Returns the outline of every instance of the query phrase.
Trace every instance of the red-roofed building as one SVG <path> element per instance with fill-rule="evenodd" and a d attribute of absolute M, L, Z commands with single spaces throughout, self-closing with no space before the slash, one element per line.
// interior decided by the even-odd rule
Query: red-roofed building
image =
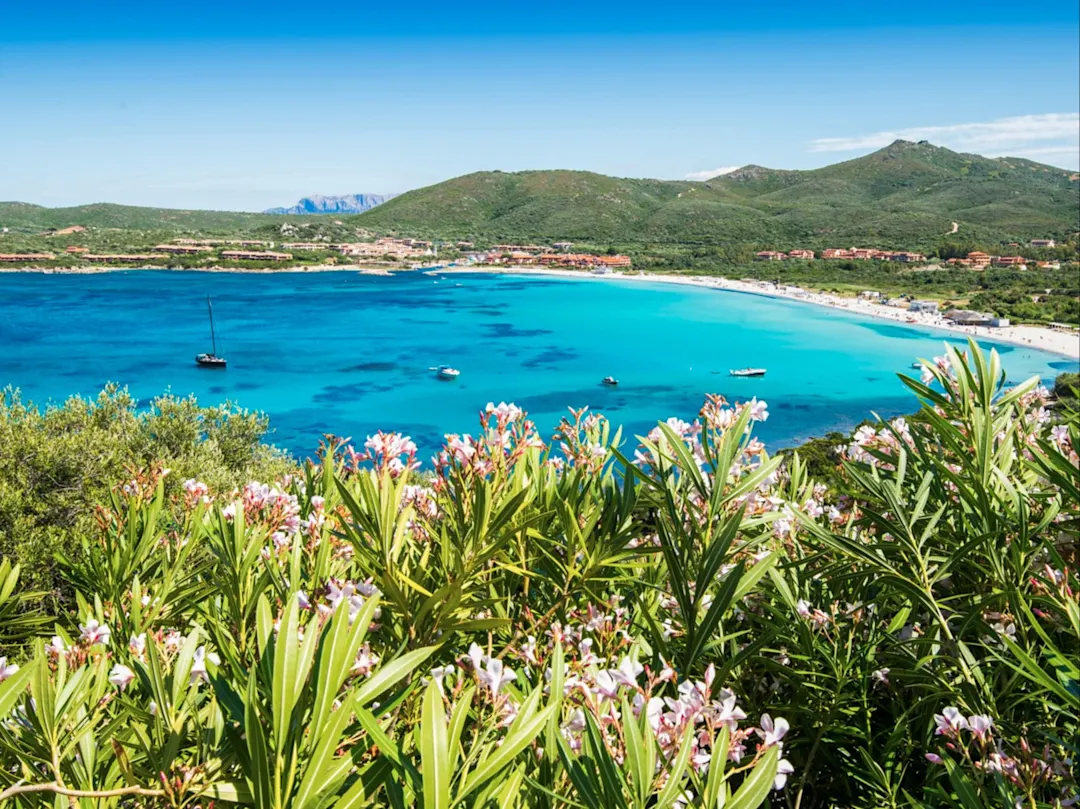
<path fill-rule="evenodd" d="M 793 249 L 788 252 L 788 257 L 791 259 L 806 260 L 814 260 L 814 253 L 812 250 L 802 249 Z"/>

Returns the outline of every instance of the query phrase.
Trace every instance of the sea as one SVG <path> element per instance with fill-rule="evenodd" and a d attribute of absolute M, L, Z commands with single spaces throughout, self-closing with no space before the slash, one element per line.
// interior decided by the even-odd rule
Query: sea
<path fill-rule="evenodd" d="M 917 375 L 911 362 L 941 354 L 945 340 L 961 346 L 964 339 L 940 331 L 894 324 L 833 309 L 750 294 L 640 281 L 510 275 L 398 273 L 388 277 L 341 272 L 255 274 L 142 271 L 75 275 L 27 273 L 0 274 L 0 385 L 16 387 L 37 405 L 60 404 L 69 396 L 93 397 L 110 381 L 127 387 L 144 407 L 158 394 L 194 395 L 204 404 L 228 402 L 270 415 L 269 441 L 301 458 L 313 455 L 325 433 L 361 442 L 379 429 L 411 435 L 426 461 L 448 433 L 477 433 L 479 413 L 488 402 L 512 402 L 525 409 L 548 438 L 568 408 L 588 407 L 621 426 L 630 448 L 659 421 L 674 416 L 691 421 L 709 392 L 733 400 L 766 399 L 770 416 L 756 431 L 773 451 L 833 431 L 849 431 L 865 419 L 914 412 L 918 404 L 898 375 Z M 1036 375 L 1048 382 L 1076 362 L 1034 349 L 980 341 L 998 350 L 1011 383 Z M 227 371 L 197 368 L 194 355 L 211 349 L 206 298 L 212 299 L 219 353 L 228 359 Z M 456 381 L 439 381 L 430 369 L 447 363 L 461 371 Z M 732 378 L 729 368 L 767 367 L 764 378 Z M 608 374 L 619 380 L 616 388 L 600 384 Z"/>

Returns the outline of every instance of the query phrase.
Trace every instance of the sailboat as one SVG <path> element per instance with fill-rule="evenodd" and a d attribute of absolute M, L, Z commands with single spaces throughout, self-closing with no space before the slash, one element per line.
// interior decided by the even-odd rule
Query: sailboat
<path fill-rule="evenodd" d="M 207 301 L 212 343 L 212 351 L 209 353 L 202 353 L 197 355 L 195 359 L 197 365 L 206 368 L 225 369 L 227 364 L 226 358 L 217 356 L 216 351 L 216 337 L 213 320 L 213 316 L 211 300 L 208 295 Z"/>

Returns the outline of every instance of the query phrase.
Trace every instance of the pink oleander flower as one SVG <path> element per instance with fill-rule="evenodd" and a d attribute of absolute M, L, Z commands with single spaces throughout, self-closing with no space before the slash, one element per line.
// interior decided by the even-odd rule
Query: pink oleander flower
<path fill-rule="evenodd" d="M 644 667 L 635 661 L 628 657 L 624 657 L 621 661 L 619 667 L 608 672 L 618 685 L 634 689 L 638 688 L 637 677 L 644 671 Z"/>
<path fill-rule="evenodd" d="M 436 683 L 441 691 L 446 677 L 456 673 L 456 666 L 449 664 L 445 666 L 433 668 L 430 673 L 433 679 Z"/>
<path fill-rule="evenodd" d="M 499 424 L 506 425 L 517 421 L 522 415 L 522 410 L 512 403 L 501 402 L 496 406 L 492 402 L 488 402 L 485 409 L 485 415 L 495 415 Z"/>
<path fill-rule="evenodd" d="M 0 683 L 13 676 L 18 672 L 20 667 L 16 664 L 9 664 L 7 657 L 0 657 Z"/>
<path fill-rule="evenodd" d="M 189 682 L 191 686 L 200 681 L 209 683 L 209 676 L 206 664 L 208 660 L 216 665 L 220 662 L 216 654 L 212 653 L 208 654 L 204 646 L 199 646 L 194 653 L 192 665 L 189 675 Z"/>
<path fill-rule="evenodd" d="M 54 635 L 47 647 L 47 651 L 50 657 L 57 657 L 66 655 L 68 650 L 64 642 L 60 636 Z"/>
<path fill-rule="evenodd" d="M 497 695 L 505 685 L 516 680 L 516 674 L 512 669 L 504 667 L 502 661 L 496 658 L 488 658 L 486 668 L 479 669 L 477 673 L 482 683 L 486 685 L 493 697 Z"/>
<path fill-rule="evenodd" d="M 763 743 L 766 747 L 779 744 L 789 730 L 789 724 L 786 719 L 782 718 L 773 719 L 769 714 L 763 714 L 761 718 L 761 723 L 760 727 L 756 732 L 763 739 Z"/>
<path fill-rule="evenodd" d="M 107 625 L 101 624 L 95 619 L 90 618 L 85 625 L 80 624 L 81 639 L 91 646 L 98 644 L 104 645 L 108 645 L 111 637 L 111 630 Z"/>
<path fill-rule="evenodd" d="M 593 677 L 594 685 L 594 692 L 601 697 L 609 699 L 614 699 L 618 696 L 619 684 L 612 675 L 612 673 L 606 670 L 601 670 Z"/>
<path fill-rule="evenodd" d="M 767 408 L 767 403 L 763 400 L 759 400 L 755 397 L 746 405 L 750 412 L 750 417 L 751 421 L 759 422 L 763 422 L 767 421 L 769 414 Z"/>
<path fill-rule="evenodd" d="M 138 636 L 132 635 L 129 639 L 129 650 L 132 655 L 141 658 L 145 651 L 146 647 L 146 633 L 142 633 Z"/>
<path fill-rule="evenodd" d="M 926 760 L 934 764 L 942 764 L 943 760 L 940 755 L 933 753 L 926 753 L 925 756 Z"/>
<path fill-rule="evenodd" d="M 459 463 L 465 465 L 469 464 L 477 454 L 477 447 L 470 435 L 461 436 L 453 435 L 448 437 L 446 446 L 455 460 Z"/>
<path fill-rule="evenodd" d="M 116 664 L 112 669 L 109 676 L 109 682 L 116 686 L 123 692 L 130 683 L 134 680 L 135 676 L 134 672 L 129 668 L 122 664 Z"/>
<path fill-rule="evenodd" d="M 716 722 L 726 724 L 730 732 L 733 733 L 737 730 L 738 722 L 747 718 L 747 714 L 740 708 L 736 705 L 737 699 L 735 694 L 725 689 L 721 694 L 720 709 L 716 717 Z"/>
<path fill-rule="evenodd" d="M 774 790 L 782 790 L 787 781 L 788 775 L 794 772 L 794 766 L 786 759 L 780 759 L 777 766 L 776 774 L 774 778 L 773 787 Z"/>
<path fill-rule="evenodd" d="M 380 659 L 378 656 L 371 652 L 369 644 L 365 643 L 358 652 L 357 657 L 352 667 L 352 672 L 363 676 L 368 676 Z"/>
<path fill-rule="evenodd" d="M 953 707 L 948 707 L 944 709 L 942 714 L 936 714 L 934 717 L 937 727 L 934 735 L 956 736 L 960 730 L 964 730 L 968 729 L 967 721 L 957 708 Z"/>
<path fill-rule="evenodd" d="M 985 740 L 990 735 L 990 731 L 993 726 L 993 721 L 989 716 L 983 715 L 972 715 L 967 718 L 967 725 L 969 730 L 981 741 Z"/>

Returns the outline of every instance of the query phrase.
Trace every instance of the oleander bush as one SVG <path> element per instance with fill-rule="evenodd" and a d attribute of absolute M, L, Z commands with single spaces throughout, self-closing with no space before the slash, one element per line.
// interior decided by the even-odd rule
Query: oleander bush
<path fill-rule="evenodd" d="M 845 493 L 833 499 L 798 458 L 770 457 L 751 429 L 769 416 L 765 402 L 708 398 L 694 424 L 672 419 L 628 442 L 599 415 L 573 411 L 548 445 L 514 405 L 488 405 L 477 434 L 449 436 L 432 468 L 421 470 L 409 438 L 379 432 L 358 449 L 331 440 L 316 463 L 274 482 L 219 489 L 194 477 L 171 489 L 165 467 L 150 465 L 115 486 L 77 548 L 58 557 L 58 569 L 75 597 L 45 625 L 32 594 L 19 591 L 16 567 L 0 574 L 0 806 L 36 806 L 479 807 L 944 807 L 1065 807 L 1077 792 L 1073 761 L 1080 732 L 1080 610 L 1077 575 L 1079 414 L 1050 414 L 1035 379 L 1007 391 L 997 356 L 972 347 L 928 362 L 924 380 L 907 380 L 921 407 L 919 418 L 865 426 L 843 446 Z"/>

